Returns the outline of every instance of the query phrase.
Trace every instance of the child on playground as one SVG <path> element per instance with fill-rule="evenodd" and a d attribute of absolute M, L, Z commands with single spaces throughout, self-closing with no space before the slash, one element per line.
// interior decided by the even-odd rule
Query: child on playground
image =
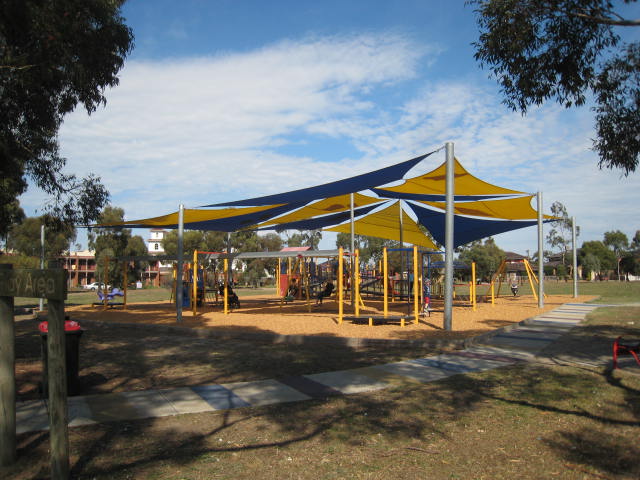
<path fill-rule="evenodd" d="M 324 297 L 330 297 L 334 289 L 334 285 L 331 281 L 327 281 L 324 290 L 320 292 L 317 296 L 316 305 L 321 305 Z"/>

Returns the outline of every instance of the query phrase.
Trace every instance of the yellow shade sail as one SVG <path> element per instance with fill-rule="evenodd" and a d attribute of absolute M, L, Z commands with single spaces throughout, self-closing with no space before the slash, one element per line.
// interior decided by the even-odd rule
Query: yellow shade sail
<path fill-rule="evenodd" d="M 355 234 L 359 235 L 368 236 L 400 241 L 400 222 L 399 215 L 400 209 L 397 202 L 378 212 L 370 214 L 354 222 L 354 226 Z M 418 225 L 406 212 L 402 211 L 402 238 L 404 242 L 434 250 L 438 250 L 438 248 L 428 236 L 420 229 Z M 338 226 L 324 229 L 326 231 L 350 233 L 351 229 L 350 223 L 346 223 Z"/>
<path fill-rule="evenodd" d="M 216 209 L 184 209 L 184 224 L 199 222 L 205 222 L 213 220 L 217 220 L 255 213 L 271 209 L 282 205 L 271 205 L 267 206 Z M 144 219 L 94 225 L 98 227 L 111 227 L 132 225 L 150 227 L 164 227 L 178 224 L 178 212 L 174 212 L 166 215 Z"/>
<path fill-rule="evenodd" d="M 384 191 L 408 194 L 446 194 L 446 161 L 442 165 L 428 173 L 408 179 L 402 184 L 394 187 L 380 188 L 374 190 L 384 196 Z M 517 191 L 493 185 L 478 178 L 472 175 L 455 158 L 454 163 L 454 180 L 455 184 L 454 191 L 455 195 L 488 195 L 525 194 L 526 192 Z"/>
<path fill-rule="evenodd" d="M 346 211 L 350 209 L 350 195 L 347 194 L 328 198 L 314 202 L 295 211 L 267 221 L 257 226 L 262 227 L 309 219 L 317 216 Z M 354 193 L 354 208 L 356 208 L 385 201 L 385 200 L 357 193 Z"/>
<path fill-rule="evenodd" d="M 511 220 L 524 220 L 537 218 L 537 211 L 531 205 L 531 200 L 535 195 L 528 196 L 495 200 L 488 200 L 469 202 L 455 202 L 454 209 L 455 214 L 473 216 L 495 218 Z M 421 203 L 446 211 L 446 204 L 443 202 L 438 202 L 422 201 Z M 544 215 L 544 219 L 552 219 L 556 217 L 548 215 Z"/>

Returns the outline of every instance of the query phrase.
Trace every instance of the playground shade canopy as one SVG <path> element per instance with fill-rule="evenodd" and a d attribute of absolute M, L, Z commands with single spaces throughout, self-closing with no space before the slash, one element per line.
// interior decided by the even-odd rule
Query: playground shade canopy
<path fill-rule="evenodd" d="M 422 231 L 418 225 L 405 211 L 400 209 L 399 201 L 394 203 L 380 211 L 364 216 L 354 222 L 354 228 L 355 234 L 382 238 L 399 241 L 401 236 L 403 241 L 409 243 L 427 248 L 433 250 L 438 250 L 438 248 L 428 236 Z M 328 231 L 347 233 L 351 232 L 351 224 L 347 223 L 331 228 L 324 229 Z M 400 211 L 402 212 L 402 234 L 400 228 Z"/>
<path fill-rule="evenodd" d="M 249 206 L 270 205 L 288 203 L 296 203 L 305 204 L 310 201 L 357 192 L 396 181 L 402 179 L 405 174 L 423 160 L 436 152 L 434 151 L 406 161 L 368 173 L 329 183 L 283 193 L 230 202 L 207 205 L 202 207 L 235 206 Z"/>
<path fill-rule="evenodd" d="M 219 209 L 215 210 L 184 209 L 184 228 L 193 229 L 231 232 L 246 229 L 274 217 L 301 206 L 287 204 L 285 205 L 277 205 L 253 207 Z M 178 211 L 166 215 L 144 219 L 96 225 L 100 227 L 165 228 L 174 229 L 178 228 Z"/>
<path fill-rule="evenodd" d="M 454 215 L 454 248 L 458 247 L 479 239 L 505 232 L 536 225 L 537 221 L 517 220 L 497 220 L 485 218 L 481 219 Z M 424 226 L 438 243 L 444 244 L 445 240 L 445 212 L 440 212 L 409 203 L 410 207 L 416 215 L 420 224 Z"/>
<path fill-rule="evenodd" d="M 288 229 L 309 230 L 323 228 L 327 231 L 349 233 L 351 229 L 351 193 L 354 199 L 354 230 L 356 234 L 406 242 L 434 250 L 438 249 L 433 240 L 444 245 L 445 224 L 446 161 L 428 173 L 404 180 L 401 185 L 379 188 L 402 180 L 405 174 L 434 151 L 391 166 L 342 180 L 284 193 L 206 206 L 218 208 L 184 209 L 184 229 L 231 232 L 242 230 L 284 230 Z M 455 158 L 454 165 L 454 243 L 455 247 L 489 236 L 535 225 L 537 213 L 531 206 L 532 195 L 488 183 L 472 175 Z M 99 227 L 164 228 L 178 229 L 178 211 L 164 216 L 92 226 Z M 417 218 L 417 222 L 402 208 L 405 203 Z M 359 193 L 368 190 L 374 192 L 379 198 Z M 556 218 L 545 215 L 546 222 Z M 431 236 L 425 233 L 418 224 L 425 228 Z"/>
<path fill-rule="evenodd" d="M 316 201 L 297 210 L 262 223 L 257 227 L 265 227 L 269 225 L 275 225 L 276 230 L 279 224 L 285 224 L 290 222 L 294 222 L 332 213 L 343 212 L 350 211 L 351 204 L 350 201 L 351 195 L 347 194 Z M 353 194 L 354 202 L 354 208 L 362 207 L 368 205 L 379 204 L 385 200 L 365 195 L 358 193 Z M 338 220 L 332 224 L 328 223 L 325 225 L 332 225 L 341 222 L 345 220 Z M 293 227 L 282 227 L 284 229 Z"/>
<path fill-rule="evenodd" d="M 408 179 L 401 185 L 385 188 L 371 188 L 375 193 L 384 198 L 396 198 L 410 200 L 437 201 L 445 199 L 446 191 L 446 162 L 443 162 L 440 166 L 428 173 Z M 527 193 L 497 186 L 486 182 L 472 175 L 455 158 L 454 163 L 455 201 L 479 200 L 504 196 L 524 195 Z"/>
<path fill-rule="evenodd" d="M 454 214 L 461 215 L 511 220 L 526 220 L 537 219 L 537 211 L 531 207 L 531 200 L 536 196 L 532 195 L 505 199 L 499 199 L 463 202 L 456 202 L 454 206 Z M 422 201 L 423 204 L 445 211 L 447 205 L 443 202 L 436 202 Z M 544 219 L 555 219 L 555 217 L 548 215 L 544 215 Z"/>

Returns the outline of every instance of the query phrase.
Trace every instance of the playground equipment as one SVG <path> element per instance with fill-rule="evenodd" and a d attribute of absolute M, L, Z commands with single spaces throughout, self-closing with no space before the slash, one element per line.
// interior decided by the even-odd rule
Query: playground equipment
<path fill-rule="evenodd" d="M 228 314 L 231 306 L 228 293 L 229 265 L 229 260 L 268 259 L 278 259 L 278 273 L 276 277 L 276 284 L 282 308 L 291 279 L 295 278 L 298 286 L 297 295 L 287 301 L 305 298 L 308 312 L 311 312 L 311 295 L 315 292 L 315 288 L 320 286 L 317 266 L 313 259 L 322 258 L 335 258 L 338 254 L 337 250 L 310 250 L 306 251 L 284 252 L 236 252 L 228 253 L 195 251 L 191 268 L 197 269 L 199 263 L 203 260 L 223 260 L 223 292 L 222 299 L 224 313 Z M 192 305 L 194 317 L 197 314 L 197 303 Z M 282 259 L 288 260 L 284 266 Z M 286 274 L 282 272 L 286 265 Z"/>
<path fill-rule="evenodd" d="M 529 261 L 525 258 L 512 259 L 508 260 L 505 257 L 501 262 L 496 271 L 491 278 L 489 289 L 487 292 L 487 297 L 490 293 L 491 299 L 491 304 L 495 306 L 495 298 L 499 297 L 503 279 L 507 280 L 508 269 L 510 266 L 520 264 L 524 266 L 524 269 L 527 274 L 528 281 L 535 299 L 538 300 L 538 296 L 536 292 L 538 287 L 538 280 Z M 494 286 L 497 280 L 498 284 L 497 293 Z M 546 298 L 546 294 L 543 293 L 543 298 Z M 511 292 L 515 295 L 516 293 Z"/>
<path fill-rule="evenodd" d="M 424 304 L 428 305 L 430 292 L 424 288 L 424 263 L 425 257 L 430 263 L 430 255 L 442 253 L 426 250 L 419 250 L 416 245 L 412 248 L 392 249 L 383 248 L 382 271 L 382 277 L 383 315 L 360 313 L 360 304 L 364 305 L 360 297 L 360 281 L 355 281 L 355 290 L 354 315 L 344 317 L 342 306 L 343 299 L 342 295 L 341 274 L 338 275 L 339 279 L 338 293 L 339 297 L 339 324 L 344 319 L 355 321 L 368 320 L 369 325 L 373 325 L 376 321 L 380 322 L 399 321 L 401 326 L 404 326 L 406 321 L 413 318 L 415 324 L 419 324 L 419 316 L 426 311 L 428 314 L 428 306 L 425 310 Z M 388 258 L 389 251 L 398 251 L 407 256 L 407 270 L 392 280 L 389 275 Z M 395 301 L 396 296 L 401 299 L 406 297 L 408 311 L 406 315 L 389 315 L 389 300 Z M 355 265 L 356 273 L 355 278 L 359 279 L 359 254 L 356 249 L 355 256 Z M 342 261 L 343 255 L 339 255 L 340 265 L 338 269 L 342 270 Z"/>

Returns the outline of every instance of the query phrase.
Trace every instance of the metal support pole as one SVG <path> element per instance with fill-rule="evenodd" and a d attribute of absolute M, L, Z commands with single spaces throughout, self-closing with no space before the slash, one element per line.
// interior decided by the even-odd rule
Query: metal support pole
<path fill-rule="evenodd" d="M 41 225 L 40 236 L 41 250 L 40 269 L 45 269 L 45 228 L 44 224 Z M 39 311 L 43 313 L 44 307 L 44 299 L 40 297 L 39 302 Z"/>
<path fill-rule="evenodd" d="M 176 302 L 177 322 L 182 323 L 183 293 L 183 287 L 182 283 L 183 277 L 183 247 L 184 225 L 184 204 L 179 204 L 178 221 L 178 228 L 177 251 L 177 265 L 176 288 Z"/>
<path fill-rule="evenodd" d="M 454 144 L 450 142 L 445 143 L 446 151 L 446 192 L 445 235 L 445 270 L 444 325 L 444 329 L 448 331 L 452 330 L 453 283 L 453 264 L 454 242 Z"/>
<path fill-rule="evenodd" d="M 537 196 L 538 224 L 538 308 L 544 308 L 544 253 L 543 249 L 544 245 L 543 234 L 543 213 L 542 192 L 538 191 Z"/>
<path fill-rule="evenodd" d="M 573 285 L 573 297 L 576 298 L 578 297 L 578 282 L 577 259 L 577 247 L 576 236 L 577 238 L 576 230 L 575 217 L 571 217 L 572 231 L 572 255 Z"/>

